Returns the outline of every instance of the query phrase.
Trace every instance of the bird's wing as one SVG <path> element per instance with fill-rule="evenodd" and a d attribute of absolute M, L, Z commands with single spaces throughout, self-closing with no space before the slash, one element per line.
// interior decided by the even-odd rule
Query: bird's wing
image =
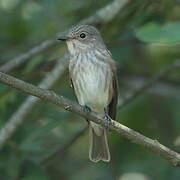
<path fill-rule="evenodd" d="M 74 91 L 74 87 L 73 82 L 70 76 L 70 82 L 71 88 L 73 88 Z"/>
<path fill-rule="evenodd" d="M 73 83 L 72 78 L 70 76 L 70 81 L 71 89 L 72 87 L 76 98 L 76 100 L 78 100 L 77 97 L 75 89 Z"/>
<path fill-rule="evenodd" d="M 118 81 L 115 69 L 114 71 L 113 76 L 113 92 L 112 99 L 108 107 L 108 114 L 114 121 L 116 117 L 117 108 L 118 100 Z"/>

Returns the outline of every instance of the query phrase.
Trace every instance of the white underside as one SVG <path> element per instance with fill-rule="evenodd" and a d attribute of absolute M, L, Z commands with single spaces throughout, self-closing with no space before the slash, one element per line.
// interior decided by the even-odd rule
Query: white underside
<path fill-rule="evenodd" d="M 104 115 L 104 110 L 108 105 L 111 98 L 110 95 L 110 91 L 112 87 L 112 73 L 108 63 L 104 63 L 103 61 L 97 60 L 96 61 L 96 56 L 92 55 L 94 54 L 89 53 L 86 57 L 83 57 L 87 59 L 84 59 L 79 56 L 78 59 L 71 59 L 70 62 L 70 71 L 72 63 L 74 63 L 73 70 L 73 74 L 71 74 L 74 87 L 75 91 L 79 104 L 88 106 L 92 110 L 101 114 Z M 102 131 L 102 127 L 92 122 L 91 123 L 91 124 L 97 135 L 101 135 Z M 87 60 L 90 58 L 92 60 Z"/>

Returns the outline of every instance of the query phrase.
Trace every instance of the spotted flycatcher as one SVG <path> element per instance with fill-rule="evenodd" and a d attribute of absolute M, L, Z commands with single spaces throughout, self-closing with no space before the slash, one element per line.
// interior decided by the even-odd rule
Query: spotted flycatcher
<path fill-rule="evenodd" d="M 79 103 L 83 108 L 85 110 L 92 110 L 103 115 L 107 119 L 105 120 L 115 119 L 118 96 L 118 89 L 115 65 L 110 53 L 107 49 L 98 30 L 94 27 L 89 25 L 78 25 L 69 30 L 69 32 L 64 36 L 59 37 L 58 40 L 66 41 L 70 55 L 69 72 L 72 85 Z M 90 140 L 89 157 L 91 161 L 96 162 L 100 160 L 106 161 L 110 161 L 110 155 L 105 128 L 93 122 L 89 122 L 90 136 Z"/>

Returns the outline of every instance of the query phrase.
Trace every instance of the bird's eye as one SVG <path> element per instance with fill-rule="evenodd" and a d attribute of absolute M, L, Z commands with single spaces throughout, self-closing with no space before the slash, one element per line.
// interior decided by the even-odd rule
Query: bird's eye
<path fill-rule="evenodd" d="M 86 37 L 85 33 L 81 33 L 80 36 L 82 39 Z"/>

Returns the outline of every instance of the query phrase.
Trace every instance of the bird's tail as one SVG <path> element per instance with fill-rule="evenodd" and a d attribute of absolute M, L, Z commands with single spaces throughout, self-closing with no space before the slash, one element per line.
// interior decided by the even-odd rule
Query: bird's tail
<path fill-rule="evenodd" d="M 98 162 L 100 160 L 107 162 L 111 161 L 110 160 L 110 155 L 107 139 L 106 133 L 106 129 L 102 127 L 100 127 L 102 131 L 101 135 L 97 135 L 97 134 L 94 129 L 91 125 L 91 123 L 89 128 L 90 132 L 90 143 L 89 156 L 90 160 L 94 162 Z"/>

